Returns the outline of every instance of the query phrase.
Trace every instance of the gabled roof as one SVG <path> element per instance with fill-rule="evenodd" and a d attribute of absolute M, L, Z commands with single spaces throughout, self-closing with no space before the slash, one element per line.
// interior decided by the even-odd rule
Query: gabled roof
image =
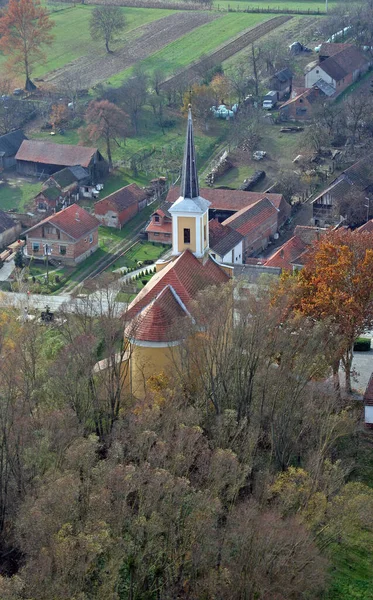
<path fill-rule="evenodd" d="M 222 223 L 225 225 L 229 225 L 244 236 L 246 236 L 253 231 L 257 229 L 269 218 L 274 216 L 278 213 L 279 209 L 278 210 L 266 196 L 251 206 L 242 209 L 228 218 Z"/>
<path fill-rule="evenodd" d="M 343 43 L 333 43 L 325 42 L 321 44 L 319 51 L 319 55 L 321 56 L 325 56 L 329 57 L 333 56 L 346 48 L 351 46 L 351 44 Z"/>
<path fill-rule="evenodd" d="M 315 85 L 314 87 L 307 89 L 300 94 L 288 100 L 288 101 L 281 105 L 280 110 L 284 107 L 292 104 L 298 102 L 300 98 L 307 100 L 311 105 L 324 97 L 325 95 L 323 91 Z M 335 93 L 334 87 L 333 89 L 333 93 Z"/>
<path fill-rule="evenodd" d="M 287 270 L 292 270 L 293 264 L 304 264 L 302 263 L 296 263 L 297 259 L 308 249 L 308 245 L 296 236 L 294 236 L 286 242 L 265 262 L 265 266 L 274 267 L 278 267 Z"/>
<path fill-rule="evenodd" d="M 61 190 L 56 186 L 50 186 L 50 187 L 43 189 L 37 196 L 37 197 L 41 195 L 42 195 L 49 200 L 52 201 L 56 200 L 61 194 Z"/>
<path fill-rule="evenodd" d="M 14 156 L 18 151 L 23 141 L 28 139 L 21 130 L 17 130 L 4 135 L 0 136 L 0 152 L 2 156 L 7 157 Z"/>
<path fill-rule="evenodd" d="M 214 261 L 209 256 L 202 261 L 198 260 L 189 250 L 185 250 L 182 254 L 165 266 L 160 272 L 156 273 L 134 299 L 128 307 L 128 316 L 131 318 L 137 314 L 155 298 L 167 285 L 171 285 L 184 305 L 188 308 L 192 300 L 196 298 L 198 292 L 207 287 L 227 282 L 229 278 L 223 269 Z"/>
<path fill-rule="evenodd" d="M 149 304 L 142 309 L 128 327 L 125 333 L 130 337 L 138 341 L 163 342 L 172 342 L 180 339 L 180 331 L 175 322 L 190 315 L 189 314 L 179 297 L 171 285 L 166 285 L 158 295 L 153 298 Z"/>
<path fill-rule="evenodd" d="M 311 203 L 317 203 L 318 200 L 327 193 L 331 193 L 336 200 L 342 199 L 351 192 L 352 187 L 355 186 L 359 191 L 363 191 L 373 185 L 373 169 L 371 168 L 372 154 L 364 157 L 347 169 L 334 181 L 314 199 Z"/>
<path fill-rule="evenodd" d="M 330 57 L 316 67 L 322 70 L 334 80 L 339 81 L 343 79 L 348 74 L 346 70 L 336 62 L 334 57 Z"/>
<path fill-rule="evenodd" d="M 243 240 L 243 236 L 237 231 L 228 225 L 223 225 L 216 219 L 209 220 L 209 243 L 210 249 L 221 257 L 223 257 L 234 248 Z"/>
<path fill-rule="evenodd" d="M 123 211 L 131 205 L 136 204 L 147 197 L 146 192 L 139 187 L 136 183 L 132 183 L 114 192 L 108 196 L 95 203 L 95 208 L 101 205 L 109 202 L 119 212 Z"/>
<path fill-rule="evenodd" d="M 364 232 L 373 233 L 373 219 L 369 220 L 369 221 L 362 225 L 358 228 L 357 229 L 358 232 Z"/>
<path fill-rule="evenodd" d="M 78 146 L 63 144 L 57 144 L 49 142 L 32 140 L 24 140 L 17 153 L 16 159 L 22 161 L 65 166 L 72 166 L 79 165 L 83 167 L 88 167 L 94 155 L 97 151 L 97 148 Z"/>
<path fill-rule="evenodd" d="M 282 83 L 292 80 L 293 76 L 293 75 L 289 68 L 284 68 L 273 75 L 273 78 L 276 79 Z"/>
<path fill-rule="evenodd" d="M 14 220 L 5 213 L 4 211 L 0 210 L 0 233 L 2 233 L 6 231 L 14 226 Z"/>
<path fill-rule="evenodd" d="M 346 75 L 354 72 L 355 70 L 360 69 L 368 64 L 367 58 L 353 45 L 348 45 L 347 47 L 336 53 L 320 63 L 318 66 L 321 69 L 336 81 L 343 79 Z"/>
<path fill-rule="evenodd" d="M 83 167 L 79 166 L 75 166 L 71 167 L 67 167 L 56 173 L 52 175 L 50 179 L 52 179 L 63 189 L 70 186 L 75 183 L 77 183 L 81 180 L 87 178 L 89 175 L 87 171 Z"/>
<path fill-rule="evenodd" d="M 76 204 L 73 204 L 63 210 L 52 215 L 41 221 L 26 231 L 25 233 L 28 234 L 41 225 L 47 224 L 51 224 L 62 231 L 70 237 L 75 240 L 79 239 L 90 233 L 100 225 L 99 221 L 85 210 Z"/>
<path fill-rule="evenodd" d="M 152 214 L 152 216 L 156 214 L 160 215 L 160 216 L 172 219 L 172 217 L 169 211 L 170 208 L 172 203 L 167 201 L 166 201 L 161 204 L 159 208 L 155 210 Z"/>
<path fill-rule="evenodd" d="M 208 188 L 202 188 L 200 192 L 204 198 L 210 202 L 209 209 L 216 209 L 234 211 L 238 211 L 257 202 L 265 197 L 269 199 L 278 209 L 283 198 L 282 194 L 259 192 L 252 192 L 240 190 L 232 190 Z M 180 195 L 180 188 L 176 187 L 170 189 L 167 195 L 167 202 L 173 203 Z"/>

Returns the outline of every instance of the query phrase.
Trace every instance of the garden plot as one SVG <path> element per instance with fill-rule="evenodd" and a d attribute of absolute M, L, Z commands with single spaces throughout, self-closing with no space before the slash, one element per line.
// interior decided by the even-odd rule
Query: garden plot
<path fill-rule="evenodd" d="M 184 12 L 180 11 L 142 26 L 132 31 L 132 35 L 125 45 L 112 54 L 98 55 L 94 53 L 78 58 L 62 68 L 56 70 L 44 79 L 46 81 L 56 83 L 62 80 L 67 74 L 78 78 L 82 87 L 89 88 L 96 84 L 105 80 L 146 58 L 192 30 L 213 20 L 219 18 L 219 13 L 211 12 Z"/>

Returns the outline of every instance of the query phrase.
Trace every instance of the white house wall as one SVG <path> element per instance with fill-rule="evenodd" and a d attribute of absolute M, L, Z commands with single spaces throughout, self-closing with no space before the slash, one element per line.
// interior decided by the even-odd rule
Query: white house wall
<path fill-rule="evenodd" d="M 326 73 L 323 70 L 320 65 L 318 65 L 307 73 L 305 77 L 305 87 L 310 88 L 320 79 L 333 86 L 334 89 L 336 89 L 336 83 L 334 79 Z"/>

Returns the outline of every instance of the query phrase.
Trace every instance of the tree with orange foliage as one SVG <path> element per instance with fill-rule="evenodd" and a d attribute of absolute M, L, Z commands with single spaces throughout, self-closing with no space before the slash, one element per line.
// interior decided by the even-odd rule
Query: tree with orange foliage
<path fill-rule="evenodd" d="M 68 120 L 69 114 L 67 106 L 63 104 L 53 104 L 52 107 L 50 118 L 51 122 L 53 125 L 53 127 L 57 127 L 67 122 Z"/>
<path fill-rule="evenodd" d="M 117 138 L 125 138 L 128 131 L 127 114 L 114 104 L 105 99 L 100 101 L 91 101 L 85 115 L 86 127 L 81 129 L 80 132 L 83 139 L 87 139 L 94 142 L 101 140 L 105 143 L 109 167 L 113 167 L 111 146 L 113 141 L 119 145 Z"/>
<path fill-rule="evenodd" d="M 226 103 L 229 98 L 231 89 L 229 79 L 223 74 L 217 74 L 212 80 L 210 84 L 210 88 L 212 89 L 216 96 L 216 103 L 219 104 Z"/>
<path fill-rule="evenodd" d="M 337 375 L 340 360 L 344 366 L 346 381 L 346 391 L 351 393 L 351 371 L 354 340 L 366 330 L 373 326 L 373 239 L 371 234 L 348 230 L 338 230 L 322 237 L 311 251 L 304 269 L 298 275 L 291 304 L 291 308 L 319 321 L 327 320 L 331 325 L 331 330 L 338 340 L 336 345 L 337 359 L 333 374 Z"/>
<path fill-rule="evenodd" d="M 214 105 L 215 99 L 215 94 L 210 86 L 194 84 L 192 87 L 191 92 L 186 92 L 183 97 L 182 115 L 187 116 L 190 102 L 192 103 L 192 108 L 193 116 L 199 123 L 203 123 L 206 131 L 208 130 L 208 122 L 213 118 L 213 114 L 210 108 Z"/>
<path fill-rule="evenodd" d="M 50 20 L 47 10 L 42 7 L 39 0 L 9 0 L 8 7 L 4 10 L 0 19 L 0 50 L 8 57 L 7 66 L 15 72 L 24 74 L 26 79 L 25 84 L 25 89 L 34 89 L 34 85 L 30 79 L 34 66 L 46 59 L 45 53 L 41 49 L 42 46 L 50 45 L 53 41 L 53 37 L 50 32 L 54 25 L 54 22 Z"/>

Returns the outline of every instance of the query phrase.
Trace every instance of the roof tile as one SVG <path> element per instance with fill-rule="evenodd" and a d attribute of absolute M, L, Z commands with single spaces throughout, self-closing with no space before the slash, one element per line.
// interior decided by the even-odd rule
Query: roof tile
<path fill-rule="evenodd" d="M 41 221 L 29 229 L 24 233 L 28 234 L 41 225 L 47 223 L 52 224 L 59 229 L 75 240 L 79 239 L 96 229 L 100 224 L 98 220 L 84 209 L 76 204 L 73 204 L 63 210 L 52 215 Z"/>
<path fill-rule="evenodd" d="M 97 148 L 78 146 L 63 144 L 57 144 L 49 142 L 32 140 L 24 140 L 16 155 L 16 160 L 54 165 L 69 166 L 80 165 L 84 167 L 88 167 L 92 158 L 97 151 Z"/>

